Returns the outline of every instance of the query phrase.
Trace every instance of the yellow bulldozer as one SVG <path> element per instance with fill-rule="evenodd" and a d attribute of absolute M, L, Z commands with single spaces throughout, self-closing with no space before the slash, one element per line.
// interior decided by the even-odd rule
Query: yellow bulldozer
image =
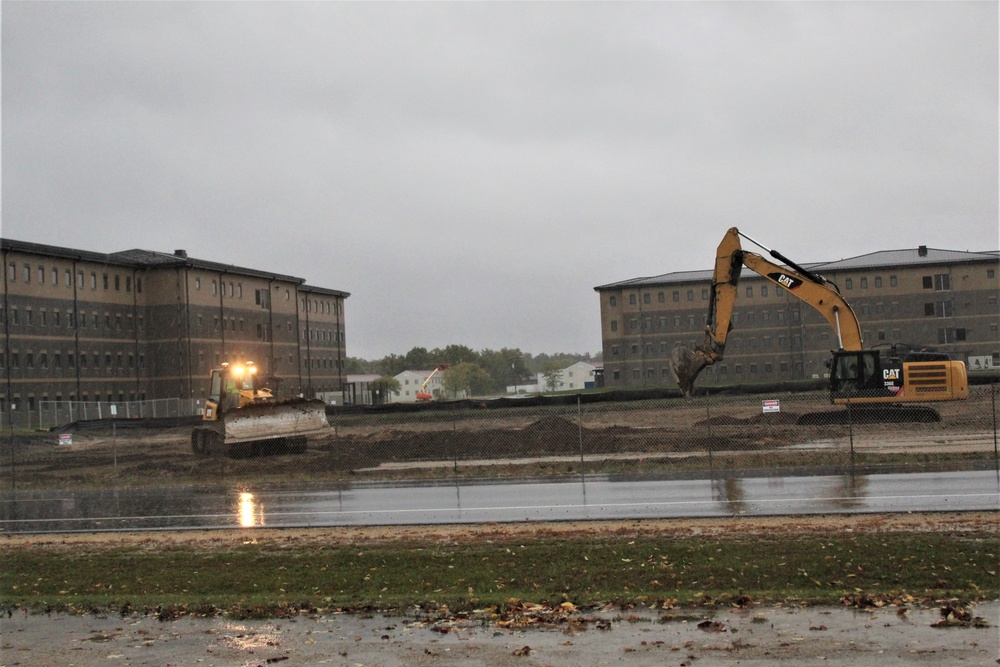
<path fill-rule="evenodd" d="M 297 398 L 278 400 L 268 388 L 259 385 L 257 367 L 251 362 L 233 364 L 224 363 L 211 371 L 210 390 L 202 411 L 202 424 L 194 428 L 191 435 L 192 449 L 196 455 L 252 456 L 267 453 L 301 453 L 306 450 L 308 436 L 322 433 L 330 429 L 323 400 Z"/>

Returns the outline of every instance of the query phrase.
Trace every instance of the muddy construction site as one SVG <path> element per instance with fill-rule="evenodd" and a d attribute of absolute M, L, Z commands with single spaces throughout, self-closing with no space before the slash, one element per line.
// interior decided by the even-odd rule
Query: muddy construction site
<path fill-rule="evenodd" d="M 0 489 L 116 485 L 204 484 L 213 482 L 404 478 L 455 476 L 541 476 L 586 472 L 694 470 L 712 468 L 757 468 L 803 466 L 835 466 L 883 461 L 919 463 L 992 459 L 995 455 L 994 398 L 987 387 L 966 401 L 935 405 L 939 422 L 904 422 L 891 416 L 872 422 L 855 413 L 851 422 L 802 425 L 802 415 L 835 410 L 816 396 L 782 396 L 777 411 L 765 412 L 759 397 L 637 401 L 575 406 L 490 409 L 464 405 L 461 409 L 405 412 L 330 412 L 330 432 L 310 438 L 306 452 L 299 454 L 248 448 L 244 457 L 198 456 L 192 452 L 190 435 L 193 424 L 158 426 L 143 422 L 108 422 L 77 424 L 62 430 L 5 436 L 0 461 Z"/>

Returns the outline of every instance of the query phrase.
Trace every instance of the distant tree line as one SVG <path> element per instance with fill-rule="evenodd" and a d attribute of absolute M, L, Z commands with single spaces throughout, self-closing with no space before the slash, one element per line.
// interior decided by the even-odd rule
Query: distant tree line
<path fill-rule="evenodd" d="M 601 360 L 600 355 L 572 353 L 538 354 L 525 353 L 516 348 L 488 349 L 477 351 L 463 345 L 452 344 L 442 348 L 427 349 L 422 347 L 414 347 L 404 355 L 391 354 L 377 360 L 367 360 L 355 357 L 347 357 L 346 374 L 372 374 L 384 377 L 392 377 L 406 370 L 431 370 L 444 363 L 450 366 L 444 378 L 445 388 L 450 392 L 464 391 L 469 395 L 482 395 L 506 391 L 506 387 L 534 383 L 537 375 L 542 372 L 547 379 L 555 375 L 557 371 L 579 361 L 593 362 Z"/>

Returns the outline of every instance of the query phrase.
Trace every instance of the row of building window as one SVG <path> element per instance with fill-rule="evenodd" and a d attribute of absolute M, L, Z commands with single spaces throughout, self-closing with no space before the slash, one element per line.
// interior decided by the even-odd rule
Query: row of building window
<path fill-rule="evenodd" d="M 922 276 L 922 289 L 932 289 L 936 291 L 951 291 L 950 274 L 942 273 Z M 766 298 L 771 293 L 770 285 L 756 285 L 759 296 Z M 858 281 L 859 289 L 869 289 L 869 277 L 860 277 Z M 685 300 L 690 302 L 695 300 L 695 289 L 686 289 L 684 293 Z M 853 277 L 846 277 L 844 281 L 845 290 L 853 290 L 855 285 Z M 745 297 L 754 298 L 755 285 L 747 285 L 744 289 Z M 681 302 L 681 290 L 673 290 L 671 294 L 671 302 Z M 883 288 L 883 277 L 878 275 L 873 277 L 874 288 Z M 648 305 L 652 303 L 652 296 L 650 292 L 644 292 L 642 296 L 642 303 Z M 700 288 L 701 300 L 705 301 L 709 300 L 709 288 Z M 898 279 L 896 275 L 889 275 L 889 287 L 898 287 Z M 666 292 L 661 291 L 656 294 L 658 303 L 663 303 L 667 301 Z M 618 303 L 617 295 L 609 295 L 609 303 L 610 307 L 617 307 Z M 636 292 L 628 295 L 630 305 L 637 305 L 638 297 Z M 995 269 L 987 269 L 987 277 L 991 279 L 995 278 Z M 774 292 L 775 296 L 780 295 L 782 288 L 775 286 Z"/>
<path fill-rule="evenodd" d="M 112 284 L 115 291 L 122 291 L 123 286 L 125 292 L 132 293 L 132 275 L 127 275 L 102 273 L 98 275 L 97 271 L 90 271 L 89 276 L 89 285 L 91 290 L 97 290 L 99 283 L 106 292 L 111 289 Z M 29 263 L 23 263 L 21 278 L 24 283 L 31 284 L 33 272 L 37 284 L 50 284 L 54 286 L 60 286 L 60 270 L 57 266 L 47 268 L 43 265 L 37 265 L 33 266 Z M 17 262 L 10 261 L 8 265 L 8 282 L 18 282 Z M 77 272 L 77 286 L 80 290 L 87 287 L 87 272 L 81 270 Z M 72 269 L 63 269 L 63 285 L 68 288 L 73 286 Z M 136 292 L 142 293 L 142 282 L 140 277 L 135 277 L 135 284 Z"/>
<path fill-rule="evenodd" d="M 47 327 L 61 327 L 76 328 L 78 324 L 80 329 L 92 328 L 101 329 L 102 318 L 100 313 L 93 311 L 88 318 L 88 313 L 81 311 L 78 318 L 74 311 L 64 311 L 54 310 L 50 313 L 45 309 L 35 310 L 31 308 L 24 309 L 22 318 L 22 311 L 15 307 L 8 310 L 0 310 L 0 325 L 6 321 L 13 326 L 19 325 Z M 134 324 L 133 314 L 127 314 L 104 312 L 103 317 L 103 329 L 109 331 L 113 328 L 117 330 L 133 330 Z M 139 330 L 143 330 L 144 322 L 143 315 L 138 315 L 138 322 Z"/>
<path fill-rule="evenodd" d="M 787 349 L 790 341 L 792 350 L 802 349 L 802 335 L 795 334 L 789 337 L 780 335 L 775 338 L 764 336 L 759 339 L 753 336 L 746 337 L 746 347 L 750 349 L 767 348 Z M 955 328 L 938 328 L 938 344 L 972 341 L 972 329 L 959 327 Z M 667 354 L 676 342 L 661 341 L 657 343 L 647 342 L 641 346 L 633 343 L 629 348 L 632 355 L 639 355 L 640 351 L 646 355 L 653 355 L 658 348 L 660 354 Z M 878 330 L 874 332 L 868 331 L 863 332 L 864 340 L 871 342 L 884 342 L 889 340 L 889 336 L 885 330 Z M 731 337 L 727 346 L 735 350 L 743 349 L 743 338 Z M 891 341 L 902 341 L 902 331 L 894 328 L 891 332 Z M 610 346 L 610 356 L 620 356 L 621 347 L 615 344 Z M 831 335 L 827 332 L 821 332 L 820 341 L 829 341 Z M 991 332 L 997 334 L 998 324 L 991 324 Z"/>
<path fill-rule="evenodd" d="M 924 316 L 941 318 L 954 317 L 953 301 L 945 301 L 929 302 L 924 304 Z M 758 314 L 760 322 L 765 323 L 771 321 L 771 313 L 765 310 L 758 313 L 750 312 L 733 312 L 732 317 L 732 322 L 735 326 L 741 323 L 741 319 L 745 318 L 745 324 L 754 324 L 757 320 Z M 867 316 L 873 314 L 880 315 L 885 314 L 887 304 L 881 303 L 872 304 L 863 303 L 859 305 L 860 316 Z M 630 330 L 635 331 L 641 327 L 644 331 L 652 330 L 654 318 L 648 317 L 643 319 L 634 318 L 629 320 Z M 679 329 L 686 320 L 687 328 L 695 327 L 698 320 L 694 315 L 683 316 L 676 315 L 672 317 L 673 327 Z M 898 302 L 892 302 L 889 306 L 889 314 L 895 316 L 899 315 L 900 308 Z M 667 329 L 671 318 L 659 317 L 657 323 L 659 329 Z M 786 322 L 786 312 L 778 310 L 776 314 L 776 321 L 780 324 Z M 800 321 L 800 312 L 796 310 L 791 310 L 791 321 L 796 323 Z M 619 330 L 617 320 L 612 320 L 609 325 L 612 332 Z M 996 297 L 991 297 L 990 301 L 991 305 L 996 304 Z"/>
<path fill-rule="evenodd" d="M 38 368 L 44 370 L 51 368 L 64 369 L 63 363 L 65 358 L 65 369 L 76 369 L 78 363 L 80 369 L 88 369 L 101 370 L 102 355 L 96 351 L 89 354 L 82 352 L 78 356 L 73 352 L 53 352 L 50 359 L 49 352 L 45 350 L 37 352 L 30 350 L 24 352 L 24 368 L 31 369 Z M 103 369 L 110 369 L 116 368 L 141 369 L 145 368 L 145 354 L 140 355 L 104 352 L 103 356 L 104 362 Z M 11 369 L 18 369 L 22 367 L 21 351 L 11 350 L 9 356 Z M 0 369 L 6 364 L 6 355 L 0 351 Z"/>
<path fill-rule="evenodd" d="M 646 369 L 644 373 L 641 369 L 634 369 L 623 371 L 616 370 L 611 372 L 614 380 L 621 380 L 624 372 L 626 377 L 630 377 L 635 380 L 641 380 L 644 376 L 648 380 L 654 380 L 658 377 L 665 381 L 671 380 L 672 375 L 668 368 Z M 795 362 L 791 363 L 783 361 L 777 363 L 767 362 L 762 364 L 754 363 L 748 364 L 749 373 L 755 375 L 760 373 L 762 368 L 764 374 L 772 374 L 776 371 L 783 374 L 788 373 L 790 368 L 801 375 L 803 368 L 802 362 Z M 729 364 L 721 364 L 716 367 L 719 375 L 726 377 L 729 373 Z M 738 363 L 733 365 L 733 374 L 744 374 L 744 364 Z"/>

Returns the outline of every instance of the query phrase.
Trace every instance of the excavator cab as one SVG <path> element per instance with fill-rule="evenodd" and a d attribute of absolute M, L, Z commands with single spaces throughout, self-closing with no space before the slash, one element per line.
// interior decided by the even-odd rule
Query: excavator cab
<path fill-rule="evenodd" d="M 830 367 L 830 382 L 831 398 L 834 403 L 858 402 L 863 403 L 899 403 L 960 400 L 968 397 L 968 382 L 964 363 L 951 359 L 947 354 L 936 352 L 919 352 L 907 354 L 901 357 L 894 354 L 884 358 L 877 349 L 850 351 L 835 351 Z"/>
<path fill-rule="evenodd" d="M 894 396 L 902 387 L 902 364 L 893 364 L 892 368 L 883 369 L 879 350 L 842 351 L 834 351 L 831 363 L 830 386 L 833 399 L 854 397 Z"/>

